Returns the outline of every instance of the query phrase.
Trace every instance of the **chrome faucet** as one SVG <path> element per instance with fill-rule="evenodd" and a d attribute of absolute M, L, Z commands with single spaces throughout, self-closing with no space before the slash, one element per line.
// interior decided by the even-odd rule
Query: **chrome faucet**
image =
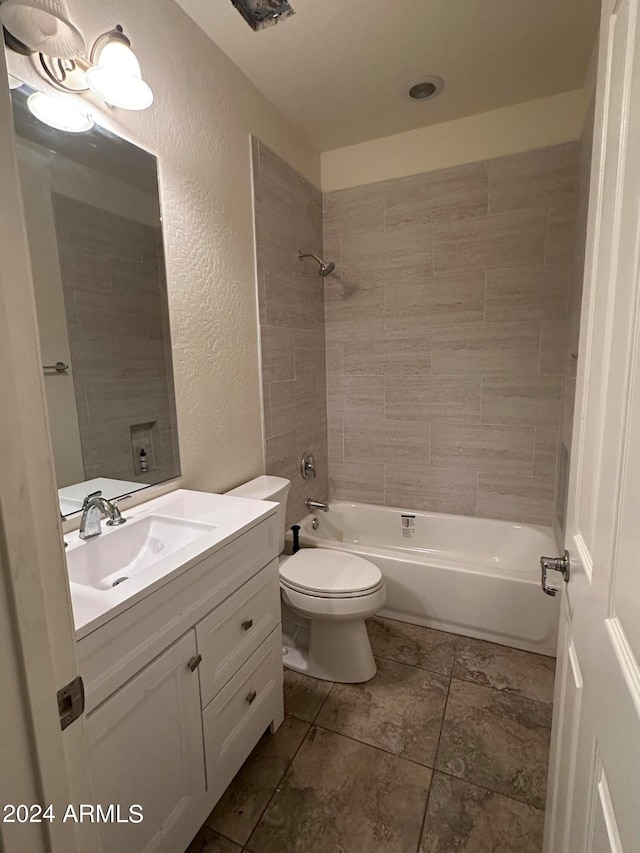
<path fill-rule="evenodd" d="M 122 515 L 116 501 L 110 501 L 103 497 L 101 492 L 97 491 L 85 497 L 79 532 L 79 537 L 84 540 L 94 537 L 101 534 L 101 519 L 108 516 L 107 526 L 119 526 L 127 521 Z"/>
<path fill-rule="evenodd" d="M 305 503 L 309 511 L 314 511 L 318 510 L 324 512 L 329 512 L 329 505 L 326 503 L 318 502 L 311 499 L 306 499 Z"/>

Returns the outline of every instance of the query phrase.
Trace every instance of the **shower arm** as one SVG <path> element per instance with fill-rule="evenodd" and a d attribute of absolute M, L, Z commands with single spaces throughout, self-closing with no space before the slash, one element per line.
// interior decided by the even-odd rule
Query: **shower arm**
<path fill-rule="evenodd" d="M 321 266 L 325 263 L 313 253 L 307 252 L 298 251 L 298 257 L 301 262 L 304 258 L 311 257 Z"/>

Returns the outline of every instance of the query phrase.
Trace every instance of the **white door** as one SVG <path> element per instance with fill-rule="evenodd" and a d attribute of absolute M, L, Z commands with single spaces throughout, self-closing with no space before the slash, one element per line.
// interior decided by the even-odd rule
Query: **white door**
<path fill-rule="evenodd" d="M 595 130 L 577 395 L 565 544 L 572 561 L 572 577 L 565 590 L 560 640 L 544 853 L 637 853 L 640 849 L 640 314 L 639 310 L 640 178 L 640 41 L 639 0 L 604 0 L 601 24 Z"/>
<path fill-rule="evenodd" d="M 107 808 L 111 803 L 120 807 L 119 821 L 113 819 L 101 824 L 103 853 L 143 853 L 147 851 L 178 851 L 186 848 L 198 826 L 205 786 L 202 720 L 198 673 L 187 664 L 196 654 L 195 630 L 191 630 L 87 716 L 89 759 L 96 802 Z"/>

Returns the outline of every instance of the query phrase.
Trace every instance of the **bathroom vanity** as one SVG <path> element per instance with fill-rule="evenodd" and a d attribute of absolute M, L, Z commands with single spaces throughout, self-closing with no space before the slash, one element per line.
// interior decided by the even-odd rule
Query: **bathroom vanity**
<path fill-rule="evenodd" d="M 104 853 L 137 853 L 148 850 L 175 851 L 184 850 L 268 726 L 274 732 L 283 720 L 283 677 L 277 554 L 279 537 L 274 503 L 180 490 L 126 511 L 127 523 L 83 543 L 75 532 L 65 536 L 81 676 L 85 684 L 88 756 L 95 803 L 119 805 L 122 821 L 128 817 L 130 805 L 141 805 L 144 819 L 137 823 L 102 823 Z"/>

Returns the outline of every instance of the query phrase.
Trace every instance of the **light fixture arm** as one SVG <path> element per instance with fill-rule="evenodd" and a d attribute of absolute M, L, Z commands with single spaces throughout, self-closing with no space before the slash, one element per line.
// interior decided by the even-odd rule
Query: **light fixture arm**
<path fill-rule="evenodd" d="M 94 42 L 88 58 L 80 57 L 70 60 L 66 60 L 39 54 L 40 63 L 50 82 L 59 90 L 74 94 L 82 94 L 90 91 L 89 86 L 74 86 L 67 83 L 68 76 L 77 70 L 84 73 L 96 64 L 96 60 L 101 49 L 110 41 L 119 41 L 130 48 L 131 42 L 123 31 L 123 27 L 119 24 L 113 29 L 105 32 L 98 36 Z"/>

